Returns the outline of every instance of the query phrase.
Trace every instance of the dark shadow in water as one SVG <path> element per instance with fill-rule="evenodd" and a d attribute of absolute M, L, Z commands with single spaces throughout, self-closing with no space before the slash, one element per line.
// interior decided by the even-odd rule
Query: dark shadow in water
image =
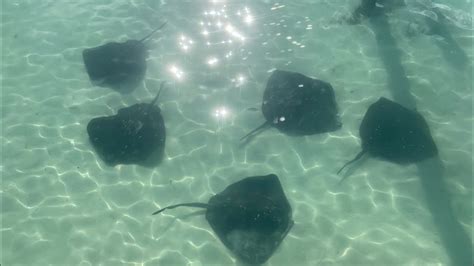
<path fill-rule="evenodd" d="M 446 184 L 444 180 L 444 166 L 438 157 L 417 164 L 421 184 L 424 191 L 427 206 L 431 213 L 434 223 L 444 247 L 451 261 L 452 265 L 472 265 L 472 253 L 473 247 L 469 236 L 464 230 L 456 218 L 451 207 L 451 197 L 446 188 Z M 416 105 L 414 97 L 410 94 L 410 85 L 404 69 L 401 62 L 401 52 L 397 45 L 397 43 L 391 32 L 387 17 L 384 13 L 375 17 L 369 18 L 369 23 L 375 34 L 379 51 L 379 55 L 386 69 L 388 76 L 388 87 L 394 100 L 408 108 L 415 109 Z"/>
<path fill-rule="evenodd" d="M 354 10 L 349 18 L 347 18 L 347 23 L 353 25 L 361 23 L 362 20 L 369 17 L 373 17 L 378 15 L 379 11 L 376 5 L 377 0 L 361 0 L 361 2 L 359 6 Z"/>
<path fill-rule="evenodd" d="M 444 180 L 444 170 L 442 162 L 437 157 L 417 164 L 419 174 L 422 186 L 425 192 L 425 199 L 434 221 L 434 223 L 437 228 L 441 240 L 453 265 L 472 265 L 473 261 L 472 254 L 473 248 L 470 238 L 456 218 L 451 206 L 451 199 Z"/>
<path fill-rule="evenodd" d="M 429 34 L 436 35 L 444 38 L 435 42 L 440 49 L 446 61 L 453 65 L 457 69 L 462 70 L 467 66 L 469 61 L 467 56 L 465 52 L 457 43 L 452 36 L 446 24 L 447 20 L 443 14 L 436 9 L 431 10 L 438 16 L 438 22 L 429 17 L 426 17 L 426 21 L 429 27 Z"/>
<path fill-rule="evenodd" d="M 468 65 L 469 59 L 464 50 L 460 47 L 451 34 L 448 25 L 447 18 L 442 14 L 438 8 L 434 7 L 428 10 L 437 15 L 437 21 L 428 16 L 424 16 L 428 28 L 425 34 L 432 35 L 436 35 L 442 37 L 442 40 L 437 40 L 435 43 L 440 49 L 445 60 L 451 64 L 457 69 L 462 70 Z M 371 17 L 371 19 L 380 15 L 384 15 L 384 11 L 399 7 L 406 6 L 403 1 L 397 0 L 391 0 L 379 1 L 385 8 L 380 8 L 376 6 L 377 0 L 361 0 L 361 4 L 355 9 L 348 21 L 349 24 L 358 24 L 365 18 Z"/>
<path fill-rule="evenodd" d="M 402 53 L 400 49 L 398 48 L 397 43 L 391 32 L 391 30 L 386 14 L 380 14 L 377 16 L 369 19 L 370 25 L 375 34 L 375 36 L 378 47 L 380 57 L 388 75 L 388 85 L 394 101 L 412 110 L 416 108 L 416 104 L 414 99 L 410 92 L 410 84 L 401 62 Z"/>

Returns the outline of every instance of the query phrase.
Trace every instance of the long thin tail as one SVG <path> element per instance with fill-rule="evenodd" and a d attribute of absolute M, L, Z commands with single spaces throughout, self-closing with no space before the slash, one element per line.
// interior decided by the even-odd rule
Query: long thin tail
<path fill-rule="evenodd" d="M 168 22 L 164 22 L 163 24 L 155 29 L 150 33 L 139 41 L 139 42 L 143 42 L 147 40 L 149 38 L 155 33 L 164 27 L 167 23 Z"/>
<path fill-rule="evenodd" d="M 165 210 L 170 209 L 172 209 L 183 206 L 192 207 L 204 208 L 208 208 L 210 206 L 206 203 L 202 203 L 197 202 L 193 203 L 185 203 L 168 206 L 157 211 L 152 214 L 153 215 L 159 214 L 160 213 Z"/>
<path fill-rule="evenodd" d="M 163 81 L 162 81 L 160 85 L 160 88 L 157 94 L 153 100 L 150 104 L 150 105 L 154 105 L 158 99 L 161 92 L 163 88 L 165 83 L 167 82 Z"/>
<path fill-rule="evenodd" d="M 160 85 L 160 88 L 157 94 L 153 100 L 149 105 L 146 111 L 148 112 L 146 113 L 150 113 L 150 112 L 154 105 L 157 101 L 159 98 L 161 92 L 164 86 L 165 82 L 166 81 L 162 81 Z"/>
<path fill-rule="evenodd" d="M 270 126 L 270 123 L 267 121 L 261 125 L 253 130 L 251 131 L 240 139 L 240 141 L 242 141 L 248 138 L 253 135 L 257 135 L 255 133 L 264 129 L 265 129 Z"/>
<path fill-rule="evenodd" d="M 362 150 L 362 151 L 358 153 L 355 157 L 355 158 L 343 165 L 337 173 L 339 176 L 339 174 L 345 167 L 354 162 L 358 160 L 365 154 L 366 150 Z"/>

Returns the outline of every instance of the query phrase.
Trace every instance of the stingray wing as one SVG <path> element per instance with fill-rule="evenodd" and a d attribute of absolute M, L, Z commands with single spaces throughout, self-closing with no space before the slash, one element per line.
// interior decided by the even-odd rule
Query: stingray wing
<path fill-rule="evenodd" d="M 149 104 L 137 104 L 132 106 L 120 109 L 117 115 L 105 117 L 96 118 L 90 121 L 87 128 L 90 140 L 95 149 L 103 160 L 109 165 L 124 164 L 137 164 L 145 166 L 156 166 L 160 161 L 163 153 L 165 141 L 165 129 L 163 120 L 159 108 L 155 106 L 149 110 Z M 144 113 L 146 109 L 149 113 Z"/>
<path fill-rule="evenodd" d="M 233 252 L 239 259 L 247 263 L 262 263 L 269 259 L 286 235 L 293 224 L 292 217 L 292 210 L 276 175 L 271 174 L 266 176 L 259 176 L 249 177 L 242 180 L 229 186 L 222 192 L 211 198 L 209 202 L 210 207 L 206 214 L 206 218 L 217 235 L 227 248 Z"/>
<path fill-rule="evenodd" d="M 277 70 L 272 73 L 267 83 L 263 98 L 262 110 L 266 119 L 271 122 L 276 128 L 287 133 L 297 135 L 307 135 L 333 131 L 341 127 L 341 125 L 338 119 L 338 111 L 333 88 L 330 84 L 320 80 L 310 78 L 299 73 Z"/>
<path fill-rule="evenodd" d="M 121 130 L 121 123 L 116 116 L 109 116 L 107 117 L 101 117 L 92 119 L 88 124 L 87 128 L 88 136 L 91 143 L 98 154 L 104 162 L 112 166 L 118 164 L 121 160 L 121 155 L 123 148 L 123 139 L 126 138 Z"/>
<path fill-rule="evenodd" d="M 413 163 L 438 155 L 438 151 L 430 132 L 428 125 L 425 120 L 419 113 L 406 108 L 399 104 L 382 97 L 375 103 L 370 106 L 360 126 L 360 136 L 362 140 L 363 149 L 367 150 L 372 155 L 393 162 L 402 164 Z"/>
<path fill-rule="evenodd" d="M 100 46 L 83 50 L 83 57 L 84 63 L 91 82 L 95 85 L 103 87 L 109 87 L 121 91 L 126 91 L 134 89 L 143 79 L 146 71 L 146 64 L 147 50 L 143 43 L 134 40 L 130 40 L 124 43 L 111 42 Z"/>

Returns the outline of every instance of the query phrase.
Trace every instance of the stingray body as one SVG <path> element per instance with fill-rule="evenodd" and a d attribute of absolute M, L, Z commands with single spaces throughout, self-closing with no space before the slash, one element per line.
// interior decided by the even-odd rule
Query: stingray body
<path fill-rule="evenodd" d="M 262 110 L 266 122 L 242 138 L 245 139 L 265 127 L 272 126 L 289 135 L 301 136 L 329 132 L 339 129 L 342 125 L 338 118 L 338 111 L 333 88 L 329 83 L 316 79 L 310 78 L 299 73 L 285 71 L 279 70 L 275 70 L 269 78 L 263 95 Z"/>
<path fill-rule="evenodd" d="M 141 103 L 132 106 L 120 109 L 116 115 L 103 117 L 94 118 L 88 123 L 87 130 L 90 141 L 98 154 L 107 164 L 113 166 L 119 164 L 136 164 L 149 167 L 156 166 L 161 160 L 164 150 L 166 135 L 164 122 L 160 108 L 154 105 L 158 97 L 159 93 L 151 104 Z"/>
<path fill-rule="evenodd" d="M 104 87 L 108 87 L 123 93 L 128 93 L 134 90 L 143 80 L 146 72 L 147 67 L 146 60 L 148 56 L 148 50 L 144 42 L 148 38 L 155 32 L 164 27 L 165 23 L 141 40 L 128 40 L 124 42 L 110 42 L 97 47 L 85 49 L 82 54 L 86 70 L 92 83 L 97 86 Z"/>
<path fill-rule="evenodd" d="M 211 198 L 208 203 L 186 203 L 169 206 L 152 214 L 157 214 L 165 210 L 182 206 L 201 207 L 206 208 L 206 218 L 213 230 L 226 247 L 243 262 L 253 264 L 261 264 L 269 259 L 290 230 L 293 225 L 292 211 L 276 174 L 248 177 L 228 186 L 225 190 Z"/>
<path fill-rule="evenodd" d="M 124 43 L 112 42 L 93 48 L 83 50 L 83 58 L 89 78 L 94 85 L 104 87 L 109 87 L 121 92 L 127 92 L 132 90 L 140 84 L 144 77 L 146 72 L 146 60 L 148 52 L 144 44 L 135 40 L 129 40 Z"/>
<path fill-rule="evenodd" d="M 439 153 L 431 135 L 428 125 L 422 116 L 415 111 L 408 109 L 397 103 L 382 97 L 376 102 L 370 106 L 365 115 L 359 129 L 359 132 L 362 143 L 362 151 L 357 155 L 355 159 L 349 162 L 340 169 L 339 172 L 348 164 L 358 159 L 366 152 L 372 156 L 378 158 L 398 164 L 406 164 L 415 163 L 435 156 Z"/>

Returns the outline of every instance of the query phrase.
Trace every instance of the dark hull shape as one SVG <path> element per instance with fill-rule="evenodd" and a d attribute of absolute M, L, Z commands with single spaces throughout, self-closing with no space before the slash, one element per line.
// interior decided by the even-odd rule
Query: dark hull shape
<path fill-rule="evenodd" d="M 362 150 L 355 160 L 359 158 L 366 152 L 374 157 L 398 164 L 406 164 L 415 163 L 435 156 L 439 153 L 431 135 L 428 125 L 422 116 L 415 111 L 410 110 L 399 104 L 382 97 L 375 103 L 370 106 L 366 113 L 360 126 L 359 131 L 362 143 Z"/>
<path fill-rule="evenodd" d="M 320 80 L 311 78 L 298 73 L 278 70 L 275 70 L 269 78 L 264 92 L 262 106 L 262 111 L 266 121 L 263 125 L 246 135 L 242 139 L 250 136 L 260 130 L 266 127 L 272 126 L 286 134 L 299 136 L 316 134 L 330 132 L 339 129 L 342 125 L 338 118 L 338 110 L 335 98 L 334 90 L 330 84 Z"/>
<path fill-rule="evenodd" d="M 93 48 L 83 50 L 83 58 L 87 72 L 92 83 L 97 86 L 110 88 L 123 93 L 128 93 L 134 90 L 143 80 L 146 72 L 146 60 L 148 53 L 144 43 L 134 40 L 129 40 L 123 43 L 111 42 L 104 45 Z"/>
<path fill-rule="evenodd" d="M 170 206 L 153 213 L 157 214 L 165 210 L 181 206 L 200 207 L 206 208 L 206 218 L 215 233 L 228 249 L 242 262 L 252 264 L 260 264 L 265 262 L 270 258 L 287 234 L 293 225 L 292 210 L 276 175 L 272 174 L 265 176 L 248 177 L 229 186 L 222 192 L 212 197 L 207 204 L 199 203 L 187 203 Z"/>

